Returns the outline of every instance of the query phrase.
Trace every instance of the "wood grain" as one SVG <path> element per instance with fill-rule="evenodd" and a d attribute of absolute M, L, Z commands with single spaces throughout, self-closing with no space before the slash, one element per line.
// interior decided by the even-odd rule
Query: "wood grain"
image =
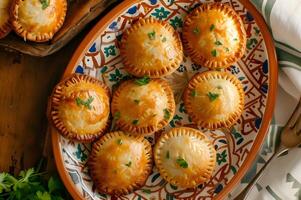
<path fill-rule="evenodd" d="M 8 171 L 12 173 L 16 173 L 21 169 L 31 167 L 35 165 L 41 157 L 45 140 L 45 135 L 47 126 L 46 111 L 47 101 L 52 89 L 60 78 L 73 52 L 78 44 L 83 39 L 83 33 L 60 51 L 48 57 L 40 58 L 30 56 L 18 53 L 7 52 L 0 49 L 0 172 L 4 171 Z M 46 153 L 50 154 L 49 149 Z M 45 142 L 49 144 L 49 140 Z"/>

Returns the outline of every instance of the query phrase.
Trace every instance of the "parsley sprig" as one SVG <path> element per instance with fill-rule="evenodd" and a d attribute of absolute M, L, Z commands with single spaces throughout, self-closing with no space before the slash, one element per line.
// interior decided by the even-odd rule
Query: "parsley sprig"
<path fill-rule="evenodd" d="M 154 31 L 151 32 L 150 33 L 149 31 L 148 36 L 150 40 L 154 40 L 156 37 L 156 32 Z"/>
<path fill-rule="evenodd" d="M 0 173 L 0 199 L 15 200 L 31 199 L 44 200 L 58 200 L 71 199 L 67 193 L 63 185 L 57 176 L 51 176 L 48 181 L 44 178 L 45 173 L 38 173 L 35 169 L 31 168 L 22 172 L 16 177 L 8 173 Z"/>
<path fill-rule="evenodd" d="M 176 161 L 179 166 L 183 168 L 188 168 L 188 164 L 186 160 L 182 158 L 177 158 Z"/>
<path fill-rule="evenodd" d="M 135 83 L 140 86 L 142 86 L 148 84 L 150 82 L 150 78 L 146 76 L 143 77 L 135 80 Z"/>
<path fill-rule="evenodd" d="M 48 7 L 50 2 L 49 1 L 51 0 L 40 0 L 40 2 L 42 5 L 42 9 L 44 10 Z"/>
<path fill-rule="evenodd" d="M 93 108 L 91 106 L 92 101 L 93 103 L 94 98 L 90 96 L 89 97 L 86 101 L 85 101 L 78 97 L 76 99 L 76 104 L 79 106 L 83 105 L 84 106 L 89 109 Z"/>
<path fill-rule="evenodd" d="M 215 100 L 219 97 L 219 94 L 210 92 L 206 95 L 209 97 L 209 98 L 211 102 Z"/>

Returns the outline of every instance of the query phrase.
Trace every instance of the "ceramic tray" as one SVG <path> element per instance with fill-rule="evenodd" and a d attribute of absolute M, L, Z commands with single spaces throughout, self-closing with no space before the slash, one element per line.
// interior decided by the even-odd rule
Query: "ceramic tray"
<path fill-rule="evenodd" d="M 274 47 L 267 28 L 263 19 L 250 2 L 246 0 L 215 0 L 230 5 L 239 14 L 243 21 L 247 34 L 247 47 L 244 56 L 226 71 L 235 75 L 243 83 L 245 94 L 245 108 L 241 118 L 232 128 L 213 131 L 202 130 L 210 137 L 217 151 L 217 167 L 211 179 L 195 189 L 183 189 L 169 184 L 161 178 L 155 167 L 143 188 L 131 194 L 118 197 L 111 197 L 97 192 L 89 175 L 86 163 L 90 150 L 91 145 L 74 142 L 64 138 L 52 128 L 53 147 L 57 166 L 60 174 L 68 190 L 75 199 L 133 199 L 140 200 L 144 199 L 165 200 L 188 198 L 193 199 L 223 199 L 232 190 L 242 177 L 254 159 L 263 141 L 271 119 L 275 100 L 275 92 L 277 84 L 277 64 Z M 167 21 L 180 33 L 185 15 L 197 5 L 204 2 L 214 2 L 210 0 L 205 1 L 179 0 L 132 0 L 123 2 L 101 20 L 86 37 L 77 50 L 65 71 L 64 76 L 74 73 L 83 73 L 98 78 L 111 87 L 129 76 L 124 70 L 119 53 L 119 44 L 123 31 L 131 25 L 132 21 L 140 17 L 151 16 L 160 20 Z M 166 130 L 173 127 L 184 126 L 196 127 L 188 118 L 181 97 L 183 91 L 192 75 L 196 73 L 207 69 L 192 63 L 189 57 L 185 56 L 184 60 L 175 73 L 164 78 L 170 82 L 174 91 L 177 105 L 176 113 Z M 146 139 L 153 143 L 161 131 Z"/>

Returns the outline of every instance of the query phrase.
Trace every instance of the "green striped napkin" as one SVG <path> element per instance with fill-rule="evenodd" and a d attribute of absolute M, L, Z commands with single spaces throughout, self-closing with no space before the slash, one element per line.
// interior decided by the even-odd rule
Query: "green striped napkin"
<path fill-rule="evenodd" d="M 241 181 L 241 182 L 228 197 L 231 199 L 237 195 L 249 182 L 252 178 L 260 169 L 266 161 L 273 153 L 275 145 L 279 143 L 279 133 L 292 113 L 301 95 L 301 0 L 250 0 L 262 14 L 268 25 L 274 39 L 279 63 L 279 86 L 274 117 L 266 140 L 253 166 Z M 301 146 L 293 149 L 273 162 L 271 166 L 253 189 L 247 199 L 252 200 L 296 200 L 301 199 Z"/>

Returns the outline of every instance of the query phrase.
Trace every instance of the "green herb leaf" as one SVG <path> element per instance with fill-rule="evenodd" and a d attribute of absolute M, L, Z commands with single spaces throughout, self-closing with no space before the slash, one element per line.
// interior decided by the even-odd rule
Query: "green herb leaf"
<path fill-rule="evenodd" d="M 91 107 L 91 103 L 92 103 L 94 99 L 92 96 L 88 96 L 90 97 L 85 101 L 78 97 L 75 99 L 77 105 L 80 106 L 82 105 L 89 109 L 93 108 Z"/>
<path fill-rule="evenodd" d="M 120 119 L 121 115 L 122 114 L 118 111 L 114 113 L 114 118 L 113 116 L 114 120 L 116 120 Z"/>
<path fill-rule="evenodd" d="M 218 53 L 216 49 L 215 49 L 211 51 L 211 54 L 213 57 L 217 57 Z"/>
<path fill-rule="evenodd" d="M 130 160 L 127 164 L 124 164 L 128 167 L 130 167 L 132 163 Z"/>
<path fill-rule="evenodd" d="M 170 113 L 168 109 L 164 109 L 163 112 L 164 110 L 164 119 L 168 120 L 169 118 L 170 120 Z"/>
<path fill-rule="evenodd" d="M 225 50 L 227 52 L 231 51 L 229 49 L 229 48 L 226 47 Z"/>
<path fill-rule="evenodd" d="M 166 42 L 167 41 L 166 37 L 163 37 L 162 42 Z"/>
<path fill-rule="evenodd" d="M 170 157 L 170 152 L 168 150 L 166 153 L 166 159 L 169 159 Z"/>
<path fill-rule="evenodd" d="M 238 39 L 236 38 L 232 39 L 235 41 L 238 41 Z"/>
<path fill-rule="evenodd" d="M 210 29 L 210 31 L 213 31 L 215 29 L 215 25 L 213 24 L 211 24 Z"/>
<path fill-rule="evenodd" d="M 142 189 L 142 193 L 143 192 L 147 194 L 151 194 L 151 190 L 149 189 Z"/>
<path fill-rule="evenodd" d="M 148 84 L 150 82 L 150 78 L 146 76 L 143 77 L 135 80 L 135 83 L 140 86 L 142 86 Z"/>
<path fill-rule="evenodd" d="M 221 42 L 217 40 L 215 43 L 215 45 L 219 46 L 223 44 Z"/>
<path fill-rule="evenodd" d="M 63 186 L 62 187 L 61 183 L 58 178 L 50 177 L 50 179 L 48 181 L 48 187 L 49 193 L 52 193 L 58 190 L 61 190 Z"/>
<path fill-rule="evenodd" d="M 155 31 L 151 31 L 153 32 L 149 32 L 148 35 L 148 36 L 150 40 L 154 40 L 156 36 L 156 35 Z"/>
<path fill-rule="evenodd" d="M 118 145 L 121 145 L 123 143 L 122 139 L 118 139 L 117 142 Z"/>
<path fill-rule="evenodd" d="M 46 192 L 37 191 L 36 194 L 37 199 L 40 200 L 51 200 L 52 199 L 49 193 L 45 191 Z"/>
<path fill-rule="evenodd" d="M 137 104 L 141 103 L 140 102 L 140 100 L 136 99 L 133 101 Z"/>
<path fill-rule="evenodd" d="M 215 100 L 219 97 L 219 94 L 215 93 L 213 93 L 209 92 L 207 95 L 209 98 L 211 102 Z"/>
<path fill-rule="evenodd" d="M 49 0 L 40 0 L 40 2 L 42 5 L 42 9 L 45 10 L 49 5 Z"/>
<path fill-rule="evenodd" d="M 198 35 L 200 32 L 199 28 L 197 27 L 196 26 L 193 30 L 193 33 L 196 35 Z"/>
<path fill-rule="evenodd" d="M 140 122 L 138 121 L 140 120 L 136 119 L 132 121 L 132 124 L 136 125 Z"/>
<path fill-rule="evenodd" d="M 191 95 L 192 97 L 196 97 L 197 95 L 197 93 L 195 89 L 191 91 Z"/>
<path fill-rule="evenodd" d="M 188 168 L 188 163 L 182 158 L 178 158 L 176 161 L 179 166 L 183 168 Z"/>
<path fill-rule="evenodd" d="M 222 89 L 222 86 L 217 86 L 218 89 Z"/>

